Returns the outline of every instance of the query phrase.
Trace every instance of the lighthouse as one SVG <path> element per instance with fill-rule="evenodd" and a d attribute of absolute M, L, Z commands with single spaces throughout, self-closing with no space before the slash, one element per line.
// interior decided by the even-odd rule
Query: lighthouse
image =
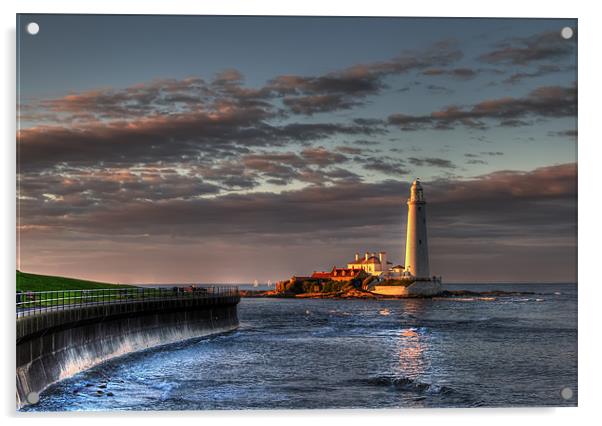
<path fill-rule="evenodd" d="M 426 203 L 420 181 L 417 179 L 411 184 L 410 196 L 407 202 L 408 210 L 407 220 L 406 239 L 405 271 L 408 272 L 417 279 L 426 280 L 430 279 L 429 259 L 427 237 L 426 212 Z"/>
<path fill-rule="evenodd" d="M 405 267 L 399 267 L 391 268 L 390 275 L 397 274 L 385 281 L 377 282 L 371 291 L 378 294 L 405 297 L 430 297 L 442 293 L 442 282 L 441 277 L 430 276 L 429 258 L 427 238 L 426 209 L 426 204 L 421 183 L 417 178 L 412 184 L 410 190 L 410 196 L 407 202 L 408 210 L 406 236 L 405 259 Z M 396 268 L 404 270 L 400 271 Z"/>

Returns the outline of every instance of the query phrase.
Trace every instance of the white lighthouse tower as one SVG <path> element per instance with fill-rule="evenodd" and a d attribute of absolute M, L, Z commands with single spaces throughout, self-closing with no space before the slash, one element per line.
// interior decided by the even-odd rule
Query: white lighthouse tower
<path fill-rule="evenodd" d="M 426 204 L 421 183 L 417 178 L 411 185 L 410 196 L 407 202 L 408 210 L 406 237 L 405 268 L 398 279 L 394 279 L 375 285 L 372 291 L 378 294 L 406 297 L 428 297 L 438 295 L 442 290 L 441 277 L 431 277 L 430 273 L 427 237 Z"/>
<path fill-rule="evenodd" d="M 427 237 L 426 212 L 426 203 L 420 181 L 417 179 L 411 184 L 410 197 L 407 202 L 408 208 L 406 239 L 405 271 L 410 273 L 412 277 L 418 280 L 426 280 L 430 279 L 429 259 Z"/>

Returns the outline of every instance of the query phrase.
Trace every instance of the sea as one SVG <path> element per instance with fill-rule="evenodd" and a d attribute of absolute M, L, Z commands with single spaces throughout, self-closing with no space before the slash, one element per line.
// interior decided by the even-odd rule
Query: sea
<path fill-rule="evenodd" d="M 360 300 L 243 298 L 239 305 L 240 328 L 229 333 L 172 344 L 116 358 L 53 385 L 41 394 L 39 403 L 22 409 L 26 411 L 310 409 L 345 408 L 503 407 L 576 406 L 578 399 L 577 366 L 577 284 L 472 284 L 444 286 L 450 290 L 492 291 L 497 290 L 523 293 L 507 296 L 388 300 Z"/>

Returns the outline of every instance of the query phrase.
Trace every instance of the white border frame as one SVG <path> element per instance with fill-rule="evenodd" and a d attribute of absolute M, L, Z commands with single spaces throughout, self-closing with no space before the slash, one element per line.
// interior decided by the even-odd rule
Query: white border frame
<path fill-rule="evenodd" d="M 282 424 L 332 423 L 340 421 L 350 424 L 397 422 L 435 422 L 450 425 L 482 425 L 485 421 L 488 426 L 545 421 L 547 426 L 588 423 L 601 416 L 596 410 L 601 383 L 599 361 L 601 347 L 597 313 L 602 300 L 598 295 L 602 282 L 597 276 L 598 248 L 600 233 L 598 206 L 601 142 L 599 136 L 595 133 L 601 96 L 599 79 L 602 68 L 599 41 L 601 24 L 596 2 L 557 1 L 529 2 L 522 0 L 506 0 L 497 3 L 465 0 L 434 0 L 418 2 L 399 2 L 380 0 L 357 2 L 341 0 L 310 0 L 291 2 L 272 0 L 229 0 L 192 2 L 184 0 L 106 1 L 33 0 L 9 1 L 0 2 L 3 41 L 2 64 L 1 68 L 4 99 L 0 105 L 3 135 L 2 152 L 3 165 L 0 195 L 3 202 L 2 217 L 5 231 L 2 248 L 4 298 L 3 323 L 5 335 L 14 339 L 13 292 L 15 280 L 15 13 L 83 13 L 268 15 L 405 16 L 579 18 L 579 26 L 579 213 L 579 408 L 378 410 L 330 410 L 207 412 L 98 413 L 61 413 L 15 414 L 14 409 L 14 346 L 6 343 L 2 352 L 3 378 L 0 391 L 3 413 L 11 422 L 18 419 L 23 424 L 61 425 L 85 422 L 89 426 L 118 422 L 145 421 L 149 426 L 163 425 L 168 417 L 185 424 L 197 424 L 202 421 L 251 425 Z"/>

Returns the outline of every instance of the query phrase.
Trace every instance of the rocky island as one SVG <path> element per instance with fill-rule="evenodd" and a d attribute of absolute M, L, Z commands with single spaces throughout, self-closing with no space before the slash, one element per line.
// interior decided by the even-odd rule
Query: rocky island
<path fill-rule="evenodd" d="M 293 297 L 310 297 L 323 298 L 327 297 L 348 298 L 416 297 L 431 297 L 442 293 L 441 277 L 430 275 L 427 235 L 426 202 L 420 180 L 416 178 L 411 185 L 409 198 L 407 202 L 406 252 L 405 265 L 394 265 L 388 261 L 386 252 L 366 252 L 363 258 L 356 252 L 354 259 L 348 262 L 346 267 L 333 266 L 330 271 L 315 271 L 309 276 L 293 276 L 288 280 L 278 282 L 274 291 L 258 292 L 242 292 L 250 295 Z"/>
<path fill-rule="evenodd" d="M 296 285 L 286 286 L 281 290 L 240 290 L 241 297 L 250 298 L 272 298 L 321 299 L 376 299 L 385 300 L 411 298 L 446 299 L 464 299 L 468 298 L 486 301 L 492 301 L 499 297 L 504 297 L 534 295 L 539 293 L 531 292 L 509 291 L 494 290 L 490 291 L 452 290 L 444 290 L 434 295 L 403 295 L 381 294 L 359 288 L 353 283 L 346 283 L 340 286 L 334 284 L 325 286 L 318 291 L 313 291 L 317 288 L 309 288 L 303 285 Z M 394 285 L 403 285 L 400 283 L 391 283 Z"/>

